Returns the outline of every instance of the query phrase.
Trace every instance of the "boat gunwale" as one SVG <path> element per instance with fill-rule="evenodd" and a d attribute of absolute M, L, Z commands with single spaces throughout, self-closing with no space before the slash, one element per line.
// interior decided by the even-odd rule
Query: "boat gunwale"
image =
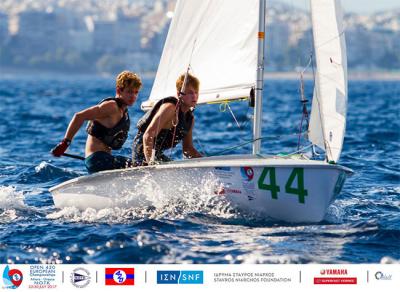
<path fill-rule="evenodd" d="M 85 181 L 100 176 L 107 175 L 111 175 L 115 173 L 121 173 L 121 175 L 134 171 L 146 171 L 166 169 L 199 168 L 220 167 L 241 167 L 245 166 L 260 167 L 265 166 L 286 168 L 293 167 L 316 168 L 335 168 L 343 171 L 350 176 L 355 172 L 351 169 L 341 165 L 335 164 L 330 164 L 324 161 L 304 159 L 295 159 L 288 157 L 272 156 L 236 155 L 227 155 L 225 156 L 221 156 L 181 160 L 147 166 L 141 166 L 129 168 L 102 171 L 95 173 L 74 178 L 59 184 L 49 189 L 51 193 L 69 184 L 73 184 L 79 181 Z"/>

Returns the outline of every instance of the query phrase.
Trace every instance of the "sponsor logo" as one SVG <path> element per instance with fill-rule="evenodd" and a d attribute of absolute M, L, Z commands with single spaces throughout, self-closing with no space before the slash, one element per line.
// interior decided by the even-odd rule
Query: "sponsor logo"
<path fill-rule="evenodd" d="M 231 167 L 215 167 L 216 170 L 225 171 L 231 171 Z"/>
<path fill-rule="evenodd" d="M 10 269 L 8 265 L 4 268 L 3 275 L 4 288 L 9 289 L 15 289 L 19 287 L 22 283 L 23 279 L 23 275 L 21 271 L 17 269 Z"/>
<path fill-rule="evenodd" d="M 90 281 L 91 281 L 90 272 L 84 268 L 81 267 L 79 268 L 74 269 L 70 276 L 71 283 L 76 287 L 79 288 L 83 288 L 89 285 Z"/>
<path fill-rule="evenodd" d="M 233 194 L 241 194 L 242 192 L 242 191 L 238 189 L 229 188 L 223 187 L 225 186 L 221 186 L 216 190 L 213 192 L 218 195 Z"/>
<path fill-rule="evenodd" d="M 379 271 L 375 273 L 375 279 L 378 280 L 392 280 L 392 275 L 390 274 L 384 274 L 383 272 Z"/>
<path fill-rule="evenodd" d="M 357 279 L 356 277 L 352 278 L 338 277 L 326 277 L 322 278 L 314 278 L 314 284 L 357 284 Z"/>
<path fill-rule="evenodd" d="M 233 187 L 231 183 L 225 183 L 227 184 L 222 184 L 216 187 L 216 188 L 214 191 L 215 194 L 218 195 L 235 194 L 241 194 L 242 192 L 241 190 L 234 186 Z"/>
<path fill-rule="evenodd" d="M 291 277 L 283 276 L 280 275 L 275 272 L 216 272 L 213 274 L 214 278 L 214 283 L 288 283 L 292 282 Z"/>
<path fill-rule="evenodd" d="M 247 181 L 251 181 L 252 180 L 254 176 L 254 172 L 252 168 L 250 167 L 241 167 L 240 170 L 242 177 L 243 178 Z"/>
<path fill-rule="evenodd" d="M 54 265 L 30 265 L 30 269 L 29 276 L 30 281 L 29 288 L 36 289 L 55 289 L 57 288 L 56 279 L 56 266 Z"/>
<path fill-rule="evenodd" d="M 220 186 L 216 188 L 214 192 L 214 194 L 219 195 L 223 195 L 225 194 L 225 190 L 223 186 Z"/>
<path fill-rule="evenodd" d="M 339 277 L 342 276 L 348 276 L 349 274 L 347 270 L 348 269 L 321 269 L 320 272 L 321 277 L 314 277 L 314 284 L 357 284 L 357 277 Z"/>
<path fill-rule="evenodd" d="M 186 270 L 188 271 L 157 271 L 157 284 L 203 284 L 203 271 L 192 271 Z"/>
<path fill-rule="evenodd" d="M 320 271 L 320 274 L 323 275 L 348 275 L 347 269 L 324 269 Z"/>
<path fill-rule="evenodd" d="M 108 285 L 134 285 L 134 268 L 106 268 L 105 271 L 105 284 Z"/>

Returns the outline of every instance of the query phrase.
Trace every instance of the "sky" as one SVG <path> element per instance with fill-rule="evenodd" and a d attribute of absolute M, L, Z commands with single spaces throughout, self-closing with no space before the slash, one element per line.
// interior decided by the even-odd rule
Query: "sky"
<path fill-rule="evenodd" d="M 387 10 L 395 8 L 400 8 L 400 0 L 342 0 L 342 5 L 346 13 L 347 12 L 366 13 L 368 14 L 380 11 Z M 306 0 L 275 0 L 278 2 L 284 2 L 288 3 L 292 5 L 303 7 L 305 6 Z"/>

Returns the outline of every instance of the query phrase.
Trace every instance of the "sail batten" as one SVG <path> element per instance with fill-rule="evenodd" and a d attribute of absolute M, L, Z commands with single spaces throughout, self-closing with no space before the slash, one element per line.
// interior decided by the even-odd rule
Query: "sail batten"
<path fill-rule="evenodd" d="M 316 59 L 316 69 L 315 85 L 309 131 L 309 138 L 312 143 L 318 146 L 326 151 L 327 160 L 337 162 L 340 156 L 342 148 L 346 125 L 347 103 L 347 61 L 343 23 L 343 15 L 340 2 L 339 0 L 311 0 L 311 9 L 314 43 L 314 47 Z"/>
<path fill-rule="evenodd" d="M 179 0 L 176 5 L 174 16 L 167 37 L 158 69 L 149 100 L 144 103 L 143 108 L 147 104 L 152 104 L 156 101 L 166 96 L 176 95 L 175 81 L 179 75 L 185 72 L 189 66 L 192 74 L 200 79 L 200 91 L 198 103 L 218 102 L 220 100 L 231 100 L 249 96 L 251 87 L 255 87 L 257 63 L 257 22 L 253 20 L 258 18 L 258 0 L 201 0 Z"/>

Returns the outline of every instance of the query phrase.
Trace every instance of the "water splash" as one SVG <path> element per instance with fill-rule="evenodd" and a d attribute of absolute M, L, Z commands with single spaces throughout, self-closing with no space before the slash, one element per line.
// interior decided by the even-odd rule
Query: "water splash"
<path fill-rule="evenodd" d="M 242 215 L 227 201 L 221 196 L 216 195 L 214 191 L 216 182 L 215 178 L 211 176 L 202 179 L 201 183 L 195 184 L 188 182 L 176 184 L 180 187 L 175 188 L 156 181 L 150 174 L 147 174 L 135 181 L 135 187 L 124 189 L 120 195 L 113 200 L 113 207 L 100 209 L 88 208 L 82 211 L 76 207 L 65 207 L 46 216 L 49 219 L 64 219 L 70 221 L 120 223 L 143 219 L 183 219 L 188 217 L 192 214 L 199 213 L 209 216 L 226 219 L 233 219 Z M 90 186 L 91 192 L 96 192 L 98 188 Z"/>
<path fill-rule="evenodd" d="M 0 186 L 0 209 L 6 210 L 11 209 L 23 209 L 27 206 L 24 203 L 24 196 L 22 191 L 17 191 L 15 187 L 13 186 Z"/>
<path fill-rule="evenodd" d="M 24 196 L 21 191 L 17 191 L 14 186 L 0 186 L 0 224 L 4 224 L 17 220 L 18 217 L 17 210 L 25 209 L 26 205 L 24 203 Z"/>

